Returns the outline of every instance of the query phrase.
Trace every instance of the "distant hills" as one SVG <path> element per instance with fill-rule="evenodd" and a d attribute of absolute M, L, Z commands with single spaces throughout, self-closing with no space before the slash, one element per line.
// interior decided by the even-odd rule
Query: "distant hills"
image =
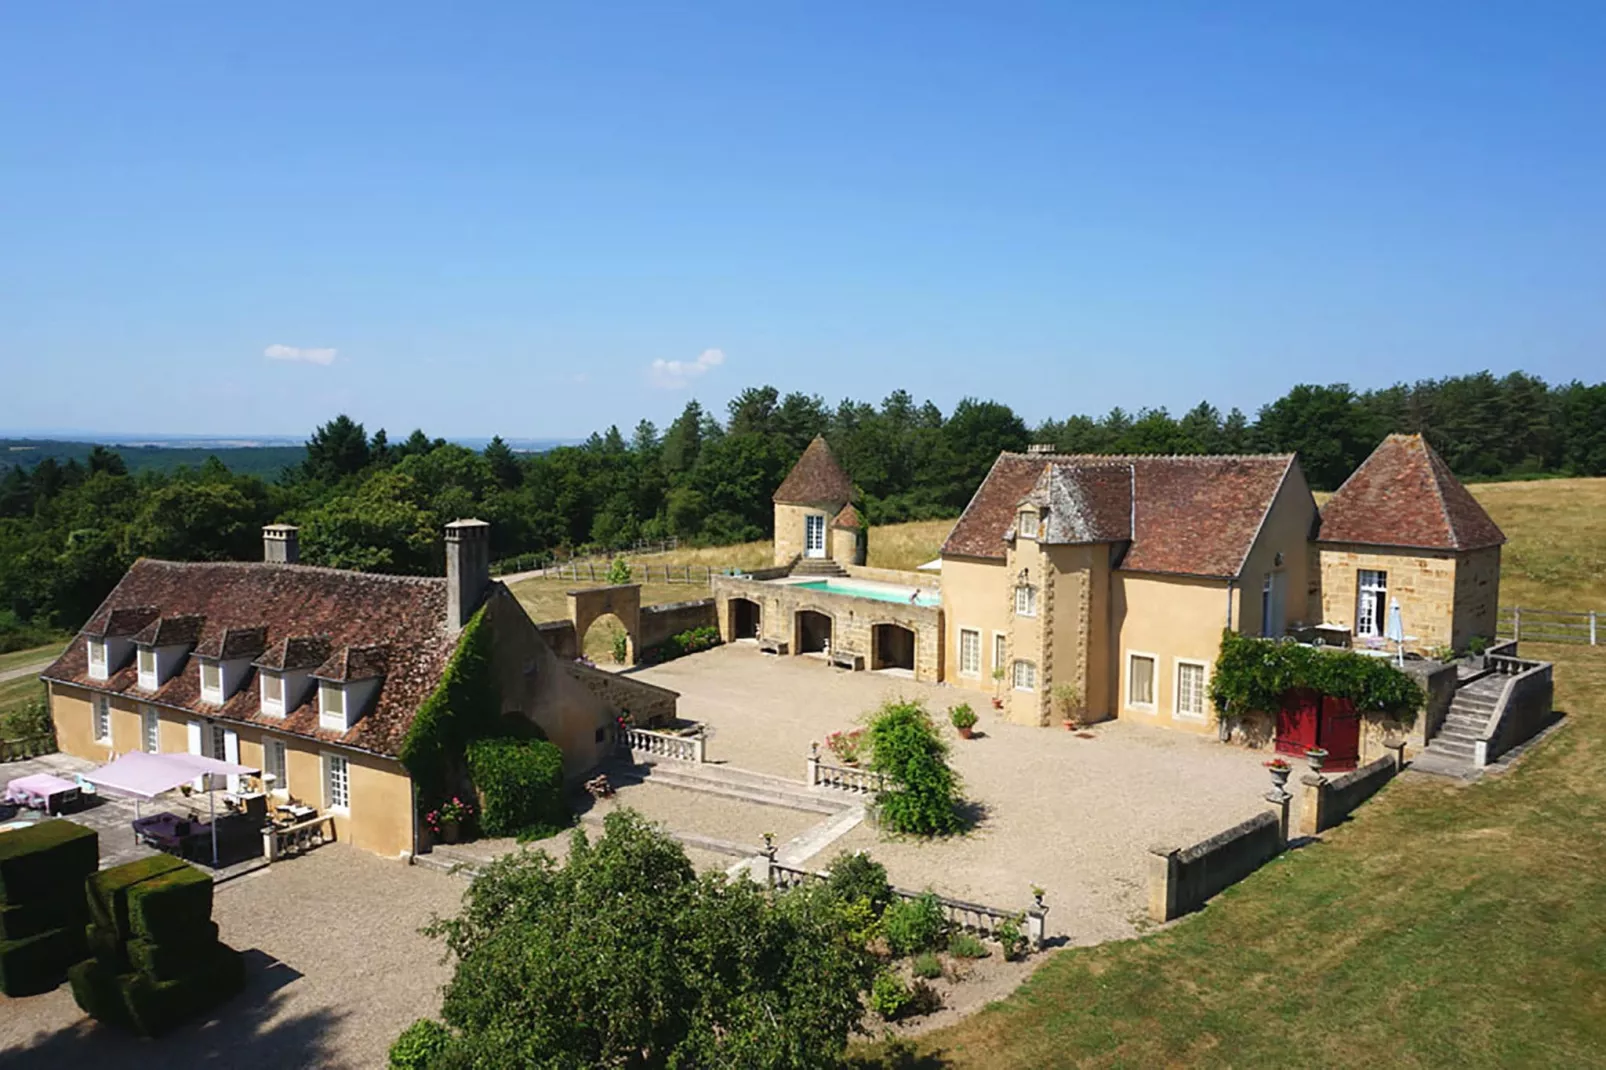
<path fill-rule="evenodd" d="M 304 446 L 295 438 L 268 436 L 241 436 L 233 437 L 128 435 L 113 437 L 0 437 L 0 472 L 11 467 L 29 468 L 49 456 L 61 464 L 74 459 L 82 463 L 96 444 L 111 448 L 121 455 L 131 473 L 143 471 L 169 471 L 182 467 L 198 467 L 214 456 L 234 473 L 275 480 L 285 468 L 302 463 L 305 456 Z M 520 452 L 540 452 L 571 443 L 567 440 L 545 439 L 505 439 L 511 448 Z M 490 437 L 449 440 L 469 448 L 482 451 Z"/>

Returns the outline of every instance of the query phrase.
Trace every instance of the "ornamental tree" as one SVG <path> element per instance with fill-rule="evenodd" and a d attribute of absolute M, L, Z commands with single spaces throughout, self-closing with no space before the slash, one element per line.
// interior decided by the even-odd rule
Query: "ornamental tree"
<path fill-rule="evenodd" d="M 924 706 L 918 702 L 890 700 L 872 715 L 868 727 L 871 745 L 871 768 L 886 775 L 890 786 L 877 796 L 878 817 L 883 826 L 897 832 L 927 836 L 953 833 L 963 828 L 959 775 L 948 765 L 948 748 Z"/>

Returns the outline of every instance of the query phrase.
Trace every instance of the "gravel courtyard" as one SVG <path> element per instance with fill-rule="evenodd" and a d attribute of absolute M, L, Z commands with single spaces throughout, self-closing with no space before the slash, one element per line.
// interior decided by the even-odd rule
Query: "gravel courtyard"
<path fill-rule="evenodd" d="M 933 843 L 891 839 L 863 824 L 805 863 L 822 869 L 838 851 L 865 849 L 886 865 L 894 884 L 1005 907 L 1026 907 L 1033 884 L 1046 888 L 1050 930 L 1080 945 L 1133 935 L 1144 923 L 1147 848 L 1153 843 L 1190 844 L 1257 813 L 1269 784 L 1261 754 L 1208 739 L 1117 720 L 1094 727 L 1088 740 L 1058 729 L 1019 726 L 993 721 L 987 699 L 972 692 L 868 672 L 842 673 L 812 659 L 766 656 L 747 644 L 734 644 L 637 672 L 639 678 L 680 691 L 680 714 L 712 725 L 710 760 L 801 780 L 809 743 L 836 729 L 851 727 L 887 697 L 923 698 L 953 740 L 953 761 L 964 780 L 967 797 L 985 807 L 981 822 L 967 835 Z M 980 738 L 962 742 L 946 727 L 945 710 L 965 700 L 981 713 Z"/>
<path fill-rule="evenodd" d="M 385 1065 L 389 1044 L 413 1019 L 439 1011 L 439 989 L 451 972 L 440 963 L 441 946 L 417 933 L 432 913 L 455 914 L 468 883 L 457 877 L 378 858 L 340 843 L 217 886 L 213 913 L 223 940 L 248 955 L 248 985 L 212 1018 L 188 1024 L 156 1043 L 139 1041 L 85 1019 L 65 985 L 48 994 L 13 1001 L 0 995 L 0 1067 L 116 1066 L 122 1069 L 223 1066 L 365 1068 Z"/>

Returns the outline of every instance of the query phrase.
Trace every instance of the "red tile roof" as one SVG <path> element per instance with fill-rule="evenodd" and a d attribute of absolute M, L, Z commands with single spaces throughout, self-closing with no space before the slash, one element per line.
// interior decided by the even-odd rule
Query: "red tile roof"
<path fill-rule="evenodd" d="M 942 554 L 998 559 L 1005 558 L 1005 536 L 1014 523 L 1018 505 L 1033 492 L 1046 469 L 1063 466 L 1071 470 L 1066 481 L 1093 507 L 1086 534 L 1121 536 L 1118 514 L 1121 467 L 1129 472 L 1131 546 L 1121 565 L 1124 570 L 1224 577 L 1237 576 L 1280 487 L 1294 464 L 1294 455 L 1216 456 L 1123 456 L 1023 454 L 1002 453 L 944 543 Z"/>
<path fill-rule="evenodd" d="M 823 437 L 816 435 L 774 494 L 772 500 L 778 504 L 848 503 L 853 496 L 851 482 Z"/>
<path fill-rule="evenodd" d="M 257 673 L 253 672 L 221 708 L 199 702 L 199 669 L 194 657 L 155 693 L 137 689 L 137 670 L 131 661 L 105 681 L 92 681 L 87 674 L 86 628 L 43 675 L 47 679 L 192 711 L 198 715 L 255 724 L 271 730 L 396 756 L 419 705 L 436 686 L 457 640 L 446 628 L 447 585 L 445 579 L 390 576 L 285 564 L 217 562 L 177 563 L 142 559 L 134 564 L 91 619 L 103 625 L 126 607 L 157 606 L 165 618 L 190 617 L 202 619 L 197 637 L 198 649 L 226 648 L 232 630 L 264 628 L 265 651 L 256 665 L 307 669 L 330 661 L 332 651 L 342 660 L 336 668 L 352 680 L 371 674 L 382 657 L 383 682 L 367 713 L 347 732 L 320 729 L 315 688 L 307 701 L 281 719 L 260 713 Z"/>
<path fill-rule="evenodd" d="M 266 645 L 266 628 L 262 626 L 250 627 L 230 627 L 214 630 L 192 651 L 196 656 L 221 660 L 230 660 L 256 657 L 262 654 Z"/>
<path fill-rule="evenodd" d="M 1501 530 L 1420 435 L 1389 435 L 1331 497 L 1321 511 L 1319 541 L 1444 550 L 1468 550 L 1502 545 L 1506 540 Z"/>
<path fill-rule="evenodd" d="M 107 610 L 103 605 L 100 610 L 84 627 L 85 634 L 97 637 L 117 638 L 135 636 L 161 615 L 156 606 L 130 606 Z"/>
<path fill-rule="evenodd" d="M 833 520 L 833 527 L 847 529 L 857 529 L 863 526 L 860 516 L 855 508 L 850 504 L 843 507 Z"/>

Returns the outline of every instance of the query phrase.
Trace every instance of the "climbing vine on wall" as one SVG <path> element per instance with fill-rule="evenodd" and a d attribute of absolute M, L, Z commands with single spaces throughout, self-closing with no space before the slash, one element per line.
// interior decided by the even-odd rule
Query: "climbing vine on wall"
<path fill-rule="evenodd" d="M 500 690 L 494 671 L 493 632 L 483 607 L 466 624 L 436 689 L 420 706 L 399 755 L 417 785 L 420 805 L 427 806 L 445 793 L 452 763 L 461 761 L 467 744 L 475 739 L 500 733 Z"/>
<path fill-rule="evenodd" d="M 1225 630 L 1209 691 L 1218 711 L 1226 718 L 1236 718 L 1252 712 L 1273 712 L 1280 708 L 1284 697 L 1290 690 L 1308 688 L 1325 695 L 1351 700 L 1357 710 L 1386 712 L 1411 719 L 1423 705 L 1426 697 L 1415 680 L 1385 660 L 1340 650 L 1321 649 L 1291 642 L 1247 637 Z"/>

